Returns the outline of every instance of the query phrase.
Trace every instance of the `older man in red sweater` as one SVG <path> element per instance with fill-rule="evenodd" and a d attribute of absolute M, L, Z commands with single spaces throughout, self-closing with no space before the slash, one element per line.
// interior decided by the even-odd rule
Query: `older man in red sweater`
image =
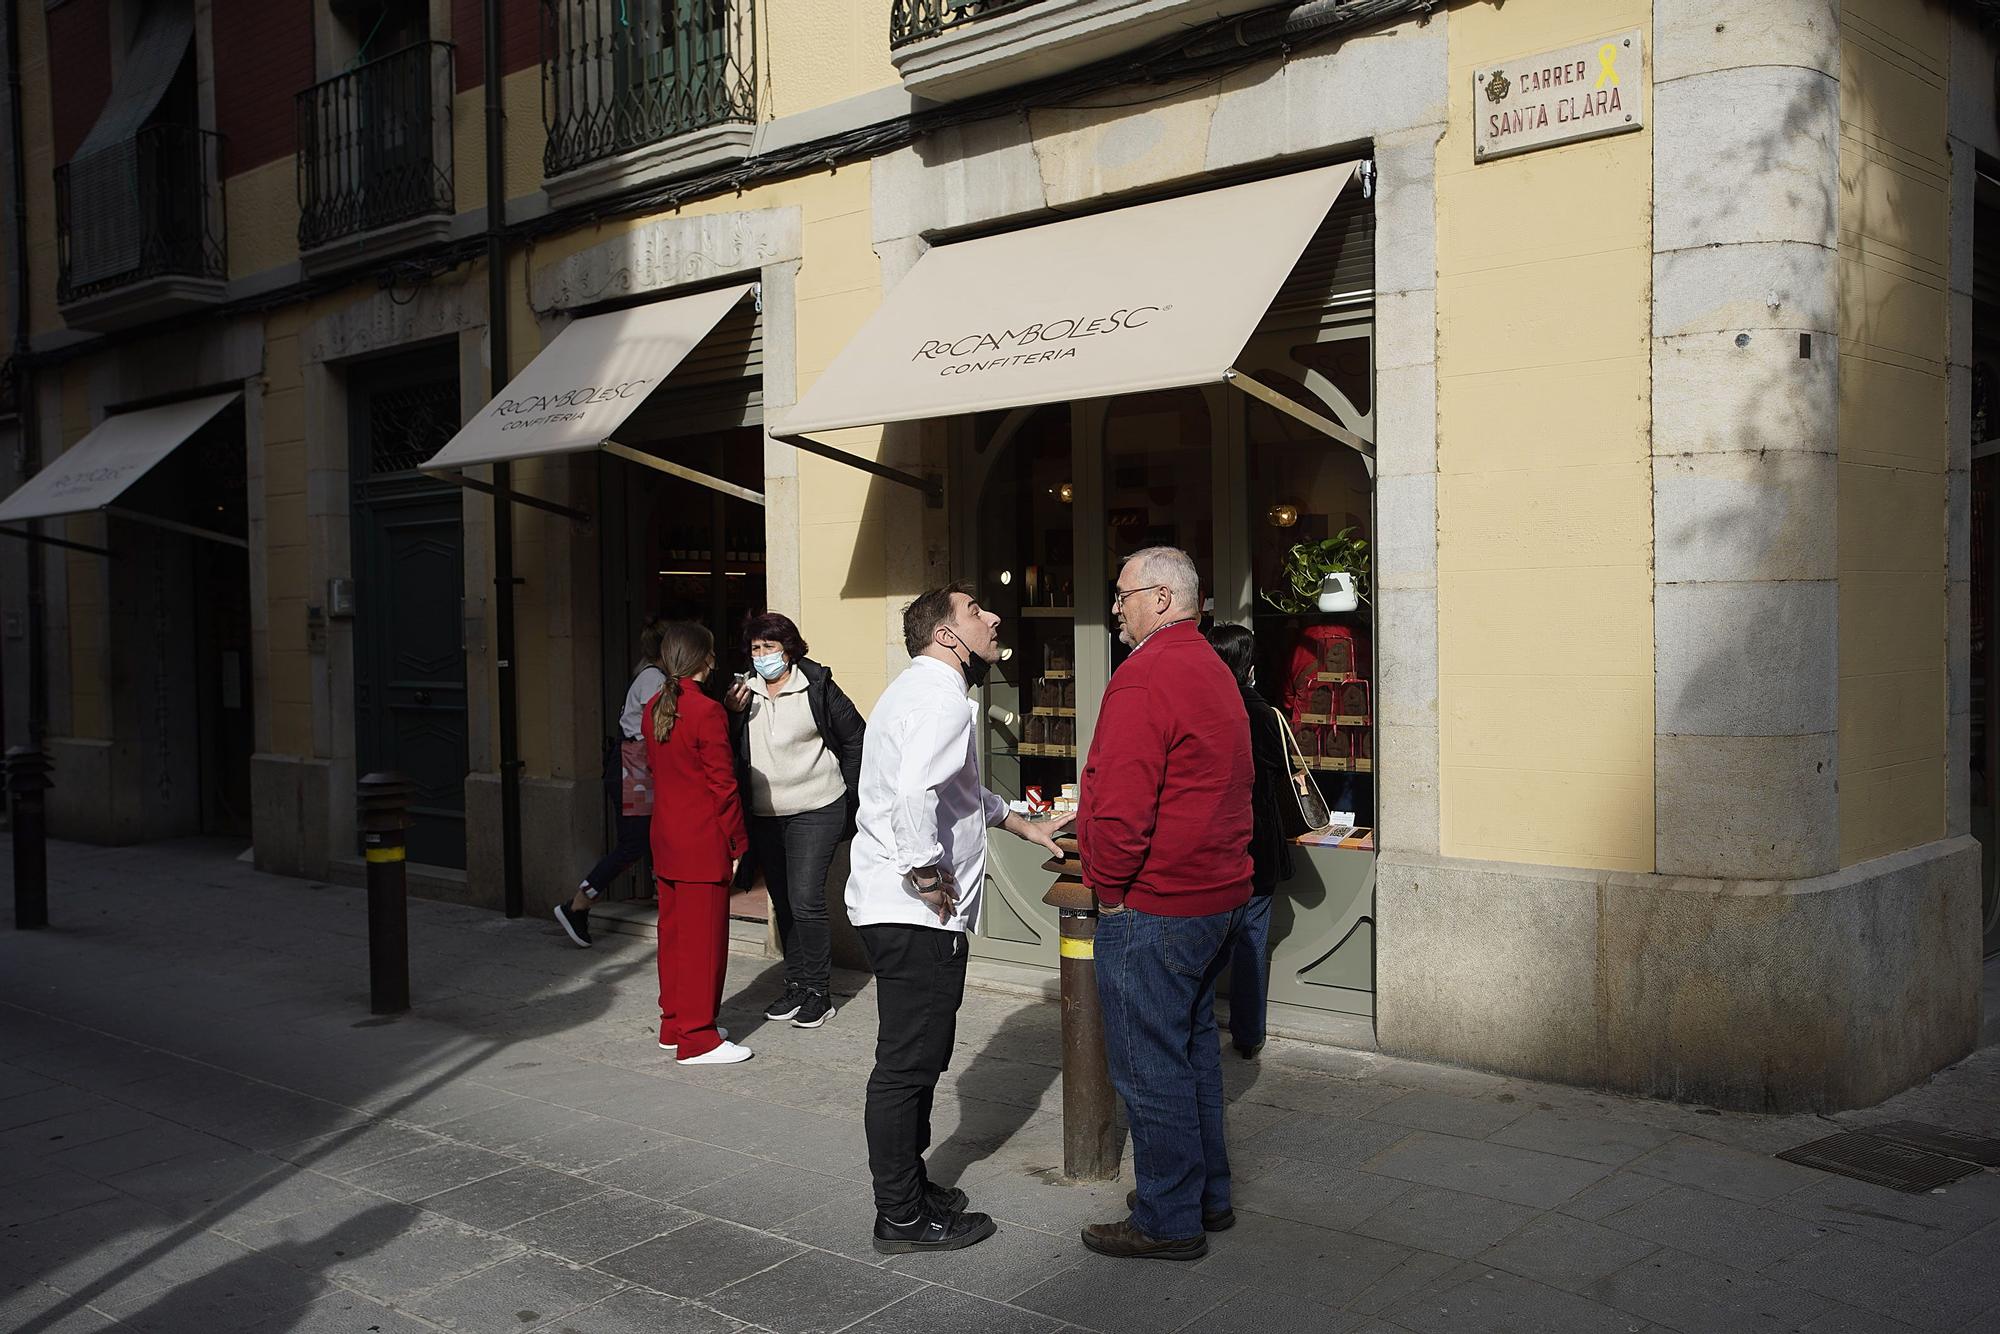
<path fill-rule="evenodd" d="M 1113 676 L 1103 700 L 1082 781 L 1078 832 L 1083 876 L 1100 901 L 1096 964 L 1110 1074 L 1128 1113 L 1137 1180 L 1129 1219 L 1084 1228 L 1086 1247 L 1111 1256 L 1194 1260 L 1207 1253 L 1206 1233 L 1233 1225 L 1218 1036 L 1212 1010 L 1215 987 L 1251 893 L 1254 771 L 1247 714 L 1234 677 L 1197 628 L 1201 604 L 1198 574 L 1185 551 L 1151 547 L 1128 557 L 1119 573 L 1114 610 L 1122 640 L 1134 649 Z"/>

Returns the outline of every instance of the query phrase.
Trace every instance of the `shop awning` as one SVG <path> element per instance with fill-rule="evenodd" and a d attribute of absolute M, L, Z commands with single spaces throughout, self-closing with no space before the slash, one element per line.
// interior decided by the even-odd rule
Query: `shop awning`
<path fill-rule="evenodd" d="M 1358 170 L 1349 162 L 935 247 L 923 256 L 773 433 L 819 452 L 829 449 L 811 436 L 840 429 L 1227 381 L 1372 457 L 1369 442 L 1235 370 L 1237 359 L 1333 203 Z"/>
<path fill-rule="evenodd" d="M 754 284 L 743 284 L 575 319 L 422 468 L 486 490 L 462 474 L 463 467 L 601 450 L 762 505 L 763 495 L 619 444 L 613 437 L 640 405 L 740 301 L 756 289 Z M 515 498 L 563 513 L 575 512 L 519 495 Z"/>
<path fill-rule="evenodd" d="M 135 521 L 243 547 L 243 539 L 178 523 L 116 506 L 124 493 L 240 396 L 240 392 L 229 392 L 114 414 L 0 502 L 0 523 L 61 517 L 101 510 Z"/>

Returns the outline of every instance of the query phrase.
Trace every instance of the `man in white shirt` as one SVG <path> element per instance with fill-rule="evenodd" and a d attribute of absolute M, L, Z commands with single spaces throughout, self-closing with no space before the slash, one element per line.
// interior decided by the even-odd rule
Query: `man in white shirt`
<path fill-rule="evenodd" d="M 1010 812 L 1004 799 L 984 789 L 979 780 L 974 713 L 968 694 L 1000 658 L 999 616 L 980 607 L 969 586 L 955 585 L 926 592 L 905 608 L 903 632 L 913 662 L 883 693 L 873 711 L 864 743 L 857 820 L 845 901 L 876 978 L 879 1022 L 876 1062 L 867 1087 L 866 1127 L 877 1212 L 873 1248 L 884 1254 L 958 1249 L 981 1241 L 996 1229 L 989 1215 L 967 1212 L 964 1191 L 930 1185 L 924 1165 L 935 1084 L 949 1062 L 966 973 L 965 933 L 979 926 L 987 828 L 997 825 L 1062 857 L 1054 839 L 1068 819 L 1032 822 Z"/>

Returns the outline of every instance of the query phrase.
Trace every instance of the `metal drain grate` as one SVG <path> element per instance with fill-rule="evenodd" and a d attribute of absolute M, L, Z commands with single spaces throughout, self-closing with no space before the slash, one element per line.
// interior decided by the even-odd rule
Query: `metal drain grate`
<path fill-rule="evenodd" d="M 1869 1134 L 1841 1133 L 1778 1153 L 1777 1158 L 1909 1193 L 1925 1193 L 1980 1171 L 1974 1164 L 1907 1146 Z"/>
<path fill-rule="evenodd" d="M 2000 1168 L 2000 1140 L 1973 1135 L 1926 1123 L 1905 1120 L 1865 1127 L 1865 1133 L 1896 1142 L 1909 1147 L 1933 1152 L 1975 1163 L 1987 1168 Z"/>

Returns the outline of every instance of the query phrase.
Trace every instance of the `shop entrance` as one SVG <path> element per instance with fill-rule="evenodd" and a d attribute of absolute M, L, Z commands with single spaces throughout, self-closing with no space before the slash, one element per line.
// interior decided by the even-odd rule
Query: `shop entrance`
<path fill-rule="evenodd" d="M 457 487 L 421 474 L 417 468 L 449 440 L 460 424 L 460 403 L 455 351 L 446 348 L 356 369 L 350 387 L 352 549 L 356 589 L 354 673 L 357 766 L 360 773 L 395 770 L 417 785 L 407 846 L 412 861 L 459 869 L 465 865 L 464 788 L 468 762 L 463 600 L 462 495 Z"/>
<path fill-rule="evenodd" d="M 603 630 L 601 744 L 607 774 L 614 771 L 619 713 L 637 663 L 638 630 L 649 617 L 698 622 L 715 637 L 718 664 L 710 683 L 717 696 L 735 672 L 748 669 L 741 633 L 750 615 L 767 607 L 764 506 L 628 460 L 608 458 L 599 463 Z M 747 303 L 730 313 L 619 430 L 619 445 L 758 494 L 765 487 L 762 425 L 761 328 L 754 305 Z M 611 893 L 650 896 L 645 878 L 632 875 Z M 614 837 L 616 806 L 607 788 L 603 835 Z"/>

